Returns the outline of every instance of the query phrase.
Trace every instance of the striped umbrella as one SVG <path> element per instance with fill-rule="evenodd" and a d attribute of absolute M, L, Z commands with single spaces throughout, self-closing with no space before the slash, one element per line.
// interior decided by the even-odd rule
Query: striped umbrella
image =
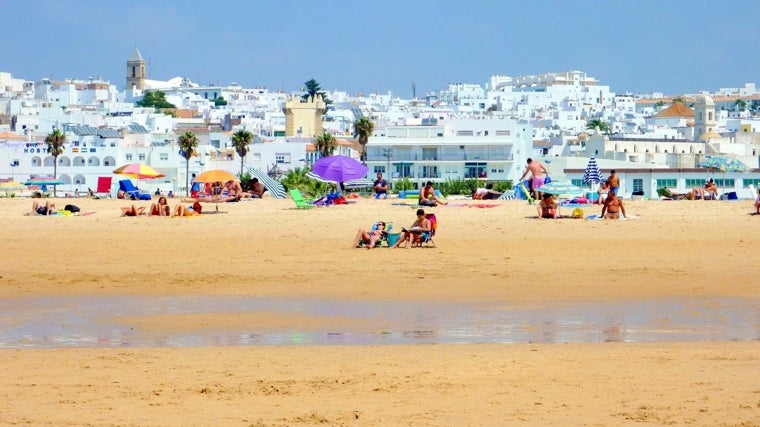
<path fill-rule="evenodd" d="M 599 184 L 601 181 L 601 171 L 597 163 L 595 156 L 591 155 L 588 163 L 584 172 L 583 183 L 588 184 Z"/>
<path fill-rule="evenodd" d="M 153 179 L 167 176 L 163 172 L 158 171 L 147 165 L 140 163 L 133 163 L 131 164 L 127 164 L 114 170 L 113 173 L 125 176 L 139 180 L 142 179 Z"/>
<path fill-rule="evenodd" d="M 274 198 L 281 199 L 285 199 L 285 190 L 283 186 L 280 182 L 269 177 L 267 173 L 256 168 L 252 168 L 248 167 L 248 172 L 259 180 Z"/>
<path fill-rule="evenodd" d="M 344 188 L 351 189 L 366 188 L 374 186 L 374 181 L 364 178 L 360 178 L 344 182 Z M 312 171 L 306 172 L 306 176 L 312 179 L 325 183 L 338 185 L 338 183 L 334 181 L 327 180 L 321 177 Z"/>

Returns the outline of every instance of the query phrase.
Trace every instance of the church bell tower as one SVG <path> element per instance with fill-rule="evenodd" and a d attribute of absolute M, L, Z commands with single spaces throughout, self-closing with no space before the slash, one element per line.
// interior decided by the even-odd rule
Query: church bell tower
<path fill-rule="evenodd" d="M 139 50 L 136 47 L 127 61 L 126 86 L 127 90 L 138 89 L 142 91 L 145 87 L 146 73 L 146 63 Z"/>

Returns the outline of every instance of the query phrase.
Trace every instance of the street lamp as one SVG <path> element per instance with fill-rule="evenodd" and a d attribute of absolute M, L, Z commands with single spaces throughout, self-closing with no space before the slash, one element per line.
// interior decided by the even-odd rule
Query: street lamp
<path fill-rule="evenodd" d="M 393 157 L 393 149 L 391 148 L 384 148 L 383 151 L 383 155 L 386 159 L 387 163 L 386 174 L 387 174 L 389 178 L 389 182 L 392 182 L 393 176 L 391 172 L 390 171 L 390 162 Z"/>
<path fill-rule="evenodd" d="M 13 160 L 10 164 L 10 165 L 12 172 L 11 177 L 11 181 L 14 182 L 15 180 L 15 167 L 19 166 L 19 161 L 17 160 Z"/>

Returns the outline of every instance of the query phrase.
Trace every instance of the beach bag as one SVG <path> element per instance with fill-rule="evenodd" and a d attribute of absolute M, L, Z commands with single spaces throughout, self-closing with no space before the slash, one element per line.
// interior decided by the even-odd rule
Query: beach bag
<path fill-rule="evenodd" d="M 73 213 L 78 213 L 80 212 L 80 208 L 78 206 L 70 204 L 66 204 L 68 205 L 65 205 L 64 210 Z"/>

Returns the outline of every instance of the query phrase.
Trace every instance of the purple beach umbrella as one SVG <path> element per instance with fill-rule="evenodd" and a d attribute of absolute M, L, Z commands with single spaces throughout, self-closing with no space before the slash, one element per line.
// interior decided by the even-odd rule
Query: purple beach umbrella
<path fill-rule="evenodd" d="M 340 183 L 360 178 L 365 178 L 369 168 L 351 157 L 336 155 L 321 158 L 314 163 L 312 170 L 318 176 L 326 180 Z"/>

